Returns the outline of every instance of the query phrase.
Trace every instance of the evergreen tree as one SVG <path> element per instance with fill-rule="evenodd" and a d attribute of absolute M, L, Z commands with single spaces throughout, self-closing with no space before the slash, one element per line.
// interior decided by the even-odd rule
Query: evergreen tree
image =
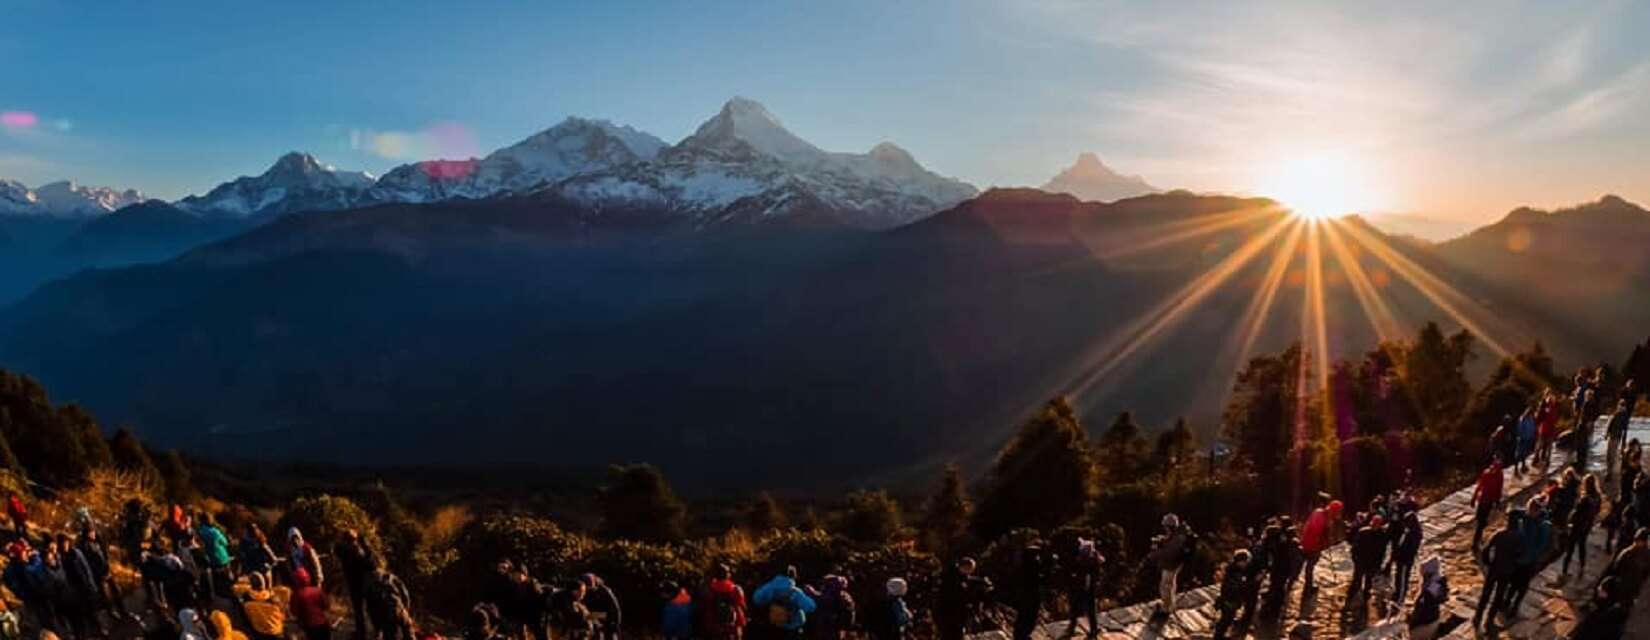
<path fill-rule="evenodd" d="M 1101 434 L 1097 444 L 1098 458 L 1104 477 L 1111 482 L 1127 482 L 1137 477 L 1145 462 L 1147 445 L 1141 429 L 1134 421 L 1130 412 L 1125 411 L 1119 414 L 1108 429 Z"/>
<path fill-rule="evenodd" d="M 788 528 L 789 524 L 788 518 L 783 509 L 771 494 L 765 491 L 760 493 L 745 507 L 742 519 L 744 528 L 753 533 L 764 533 L 775 530 Z"/>
<path fill-rule="evenodd" d="M 1089 452 L 1089 440 L 1069 401 L 1063 397 L 1052 400 L 1024 424 L 997 456 L 987 488 L 975 513 L 974 528 L 980 539 L 991 540 L 1015 528 L 1030 527 L 1049 531 L 1082 515 L 1095 492 L 1097 471 Z"/>
<path fill-rule="evenodd" d="M 1452 425 L 1458 418 L 1472 396 L 1472 388 L 1465 371 L 1466 363 L 1474 357 L 1475 338 L 1464 329 L 1446 337 L 1436 323 L 1429 322 L 1420 330 L 1414 343 L 1404 352 L 1402 360 L 1402 377 L 1416 402 L 1423 420 L 1430 425 Z"/>
<path fill-rule="evenodd" d="M 959 468 L 954 464 L 947 464 L 938 489 L 927 502 L 922 523 L 924 542 L 929 550 L 944 556 L 960 545 L 965 535 L 973 509 Z"/>
<path fill-rule="evenodd" d="M 838 518 L 838 531 L 850 539 L 859 542 L 879 544 L 891 541 L 897 537 L 903 528 L 903 522 L 899 505 L 884 490 L 870 491 L 854 491 L 848 495 L 846 507 Z"/>
<path fill-rule="evenodd" d="M 173 449 L 168 451 L 155 462 L 166 491 L 166 498 L 173 503 L 188 503 L 195 497 L 189 468 L 177 450 Z"/>
<path fill-rule="evenodd" d="M 648 464 L 631 465 L 616 465 L 609 468 L 607 486 L 602 490 L 603 534 L 612 538 L 654 542 L 678 541 L 685 533 L 686 508 L 674 493 L 659 470 Z"/>
<path fill-rule="evenodd" d="M 71 487 L 84 483 L 91 467 L 83 451 L 81 427 L 63 419 L 75 414 L 59 412 L 52 407 L 44 389 L 35 380 L 0 369 L 0 407 L 9 411 L 9 419 L 4 425 L 4 434 L 18 459 L 24 463 L 24 468 L 30 479 L 52 487 Z"/>
<path fill-rule="evenodd" d="M 1166 476 L 1174 472 L 1178 465 L 1183 465 L 1195 454 L 1196 440 L 1183 417 L 1177 420 L 1172 428 L 1158 435 L 1153 452 L 1153 465 Z"/>
<path fill-rule="evenodd" d="M 162 477 L 155 463 L 136 436 L 124 427 L 117 429 L 111 440 L 109 446 L 115 469 L 131 473 L 156 483 L 163 483 Z"/>
<path fill-rule="evenodd" d="M 1279 355 L 1254 357 L 1238 375 L 1223 418 L 1222 435 L 1231 444 L 1238 459 L 1263 476 L 1282 472 L 1286 456 L 1296 445 L 1296 423 L 1302 398 L 1298 394 L 1299 378 L 1307 365 L 1307 358 L 1298 342 Z"/>

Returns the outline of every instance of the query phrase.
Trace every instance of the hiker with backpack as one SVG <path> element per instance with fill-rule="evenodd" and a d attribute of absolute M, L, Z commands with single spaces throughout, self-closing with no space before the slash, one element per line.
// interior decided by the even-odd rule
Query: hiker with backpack
<path fill-rule="evenodd" d="M 817 604 L 816 613 L 807 625 L 810 637 L 825 640 L 840 640 L 857 626 L 857 605 L 849 590 L 850 582 L 846 577 L 835 575 L 827 575 L 822 581 L 822 588 L 816 591 L 809 587 L 809 595 L 814 598 Z"/>
<path fill-rule="evenodd" d="M 985 600 L 990 588 L 988 582 L 982 586 L 984 579 L 974 575 L 977 569 L 977 563 L 973 558 L 964 557 L 955 562 L 948 564 L 939 577 L 939 590 L 934 615 L 938 635 L 941 640 L 960 640 L 966 635 L 977 606 Z"/>
<path fill-rule="evenodd" d="M 309 581 L 316 586 L 324 588 L 325 580 L 319 555 L 311 544 L 306 541 L 301 531 L 295 526 L 289 528 L 287 534 L 287 570 L 289 575 L 295 574 L 298 569 L 303 569 L 307 574 Z"/>
<path fill-rule="evenodd" d="M 1078 538 L 1074 552 L 1067 563 L 1065 580 L 1068 599 L 1069 614 L 1068 633 L 1074 633 L 1080 616 L 1086 617 L 1090 636 L 1098 635 L 1097 603 L 1102 567 L 1105 561 L 1093 540 Z"/>
<path fill-rule="evenodd" d="M 696 637 L 694 629 L 694 605 L 692 597 L 687 589 L 673 582 L 668 582 L 660 586 L 660 595 L 663 602 L 660 614 L 660 625 L 661 635 L 667 640 L 691 640 Z"/>
<path fill-rule="evenodd" d="M 800 638 L 809 614 L 815 613 L 817 603 L 797 586 L 797 572 L 795 566 L 788 566 L 784 571 L 756 590 L 752 595 L 751 600 L 758 610 L 763 612 L 763 631 L 771 637 L 789 639 Z"/>
<path fill-rule="evenodd" d="M 697 609 L 699 613 L 699 635 L 708 640 L 739 640 L 743 635 L 747 622 L 746 598 L 743 589 L 732 581 L 732 568 L 719 563 L 713 570 L 701 596 L 695 600 L 701 604 Z"/>
<path fill-rule="evenodd" d="M 365 603 L 373 633 L 367 637 L 385 640 L 412 640 L 414 628 L 412 617 L 412 600 L 409 591 L 403 582 L 378 560 L 371 576 L 367 579 Z"/>
<path fill-rule="evenodd" d="M 903 640 L 907 631 L 914 621 L 914 617 L 905 600 L 909 587 L 907 581 L 902 578 L 896 577 L 889 579 L 885 585 L 886 597 L 873 614 L 867 629 L 871 638 L 875 640 Z"/>
<path fill-rule="evenodd" d="M 596 637 L 606 640 L 618 640 L 622 622 L 622 613 L 618 598 L 606 582 L 593 573 L 585 573 L 578 580 L 586 586 L 585 594 L 582 600 L 594 619 Z"/>
<path fill-rule="evenodd" d="M 549 607 L 550 611 L 549 617 L 552 630 L 552 637 L 568 639 L 582 639 L 592 637 L 594 628 L 590 612 L 583 602 L 586 592 L 585 582 L 573 580 L 551 594 Z"/>
<path fill-rule="evenodd" d="M 1158 570 L 1160 604 L 1153 618 L 1164 619 L 1172 617 L 1176 611 L 1177 585 L 1178 574 L 1188 560 L 1195 555 L 1196 535 L 1173 513 L 1164 515 L 1162 522 L 1163 531 L 1153 539 L 1154 549 L 1147 557 L 1147 562 Z"/>
<path fill-rule="evenodd" d="M 1346 596 L 1346 601 L 1350 606 L 1361 596 L 1367 597 L 1373 586 L 1374 577 L 1380 573 L 1390 541 L 1385 520 L 1379 515 L 1373 515 L 1351 534 L 1352 545 L 1350 550 L 1353 567 L 1353 573 Z"/>
<path fill-rule="evenodd" d="M 230 586 L 233 582 L 230 573 L 230 564 L 233 558 L 228 538 L 210 513 L 202 511 L 196 520 L 199 524 L 196 533 L 201 543 L 202 556 L 205 561 L 204 572 L 207 582 L 207 592 L 214 596 L 231 597 Z"/>

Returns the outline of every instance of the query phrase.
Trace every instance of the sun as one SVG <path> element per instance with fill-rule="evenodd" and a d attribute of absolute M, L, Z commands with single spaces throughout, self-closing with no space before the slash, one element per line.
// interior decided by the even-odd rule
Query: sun
<path fill-rule="evenodd" d="M 1380 207 L 1380 194 L 1368 181 L 1368 173 L 1356 157 L 1342 152 L 1318 152 L 1287 156 L 1275 164 L 1270 171 L 1262 176 L 1260 194 L 1277 200 L 1290 208 L 1295 216 L 1309 220 L 1332 218 L 1354 213 L 1367 212 Z"/>

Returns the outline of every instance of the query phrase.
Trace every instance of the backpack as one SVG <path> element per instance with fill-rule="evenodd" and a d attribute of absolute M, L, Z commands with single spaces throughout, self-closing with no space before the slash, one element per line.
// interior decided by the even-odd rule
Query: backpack
<path fill-rule="evenodd" d="M 734 595 L 730 592 L 713 592 L 713 619 L 719 629 L 735 629 L 738 624 L 738 612 Z"/>
<path fill-rule="evenodd" d="M 776 595 L 770 601 L 767 608 L 767 619 L 769 624 L 775 627 L 785 627 L 792 621 L 794 606 L 794 595 L 788 591 L 781 597 Z"/>
<path fill-rule="evenodd" d="M 1186 539 L 1180 550 L 1180 556 L 1176 562 L 1183 565 L 1190 562 L 1195 559 L 1198 555 L 1199 546 L 1201 542 L 1200 536 L 1196 533 L 1188 528 L 1185 532 Z"/>
<path fill-rule="evenodd" d="M 407 608 L 407 603 L 403 601 L 403 597 L 399 582 L 391 573 L 386 571 L 375 573 L 372 577 L 373 582 L 369 585 L 367 596 L 372 610 L 387 618 L 400 616 Z"/>

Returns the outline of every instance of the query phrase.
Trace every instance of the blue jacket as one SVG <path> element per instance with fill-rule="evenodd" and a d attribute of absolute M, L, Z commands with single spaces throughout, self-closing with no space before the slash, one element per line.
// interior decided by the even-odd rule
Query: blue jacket
<path fill-rule="evenodd" d="M 1533 565 L 1541 560 L 1551 542 L 1554 528 L 1543 518 L 1538 519 L 1526 519 L 1522 528 L 1522 545 L 1519 556 L 1519 565 Z"/>
<path fill-rule="evenodd" d="M 1517 455 L 1521 458 L 1532 450 L 1537 434 L 1537 421 L 1533 415 L 1522 416 L 1517 425 L 1517 436 L 1518 442 Z"/>
<path fill-rule="evenodd" d="M 764 609 L 770 605 L 777 603 L 788 606 L 791 612 L 790 620 L 784 625 L 784 629 L 793 631 L 801 629 L 806 622 L 807 614 L 816 611 L 816 604 L 813 599 L 796 586 L 795 580 L 780 574 L 758 589 L 752 596 L 752 601 L 756 606 Z M 765 611 L 755 615 L 766 616 Z M 765 621 L 765 617 L 757 617 Z"/>
<path fill-rule="evenodd" d="M 685 639 L 694 637 L 693 616 L 693 609 L 692 600 L 684 589 L 678 593 L 676 597 L 664 604 L 661 614 L 661 632 L 664 637 Z"/>

